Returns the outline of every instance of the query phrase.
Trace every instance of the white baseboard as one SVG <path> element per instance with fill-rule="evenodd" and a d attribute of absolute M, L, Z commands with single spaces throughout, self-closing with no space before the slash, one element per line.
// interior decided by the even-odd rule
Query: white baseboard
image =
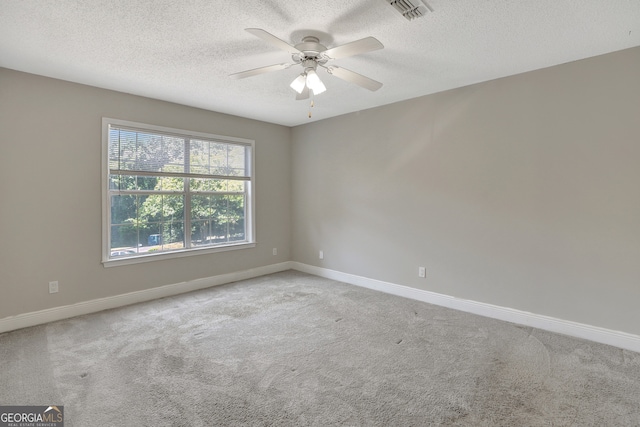
<path fill-rule="evenodd" d="M 225 274 L 178 283 L 99 299 L 18 315 L 0 319 L 0 333 L 92 313 L 156 299 L 171 296 L 233 282 L 248 279 L 291 269 L 292 267 L 290 261 L 276 264 Z"/>
<path fill-rule="evenodd" d="M 296 262 L 292 262 L 291 268 L 303 272 L 403 297 L 496 319 L 588 340 L 629 350 L 640 353 L 640 336 L 579 323 L 509 308 L 463 299 L 423 290 L 355 275 Z"/>
<path fill-rule="evenodd" d="M 215 276 L 109 297 L 9 317 L 0 319 L 0 333 L 128 305 L 180 294 L 188 292 L 293 269 L 310 274 L 403 297 L 492 318 L 610 345 L 640 353 L 640 336 L 523 311 L 459 298 L 396 284 L 296 262 L 290 261 L 216 276 Z"/>

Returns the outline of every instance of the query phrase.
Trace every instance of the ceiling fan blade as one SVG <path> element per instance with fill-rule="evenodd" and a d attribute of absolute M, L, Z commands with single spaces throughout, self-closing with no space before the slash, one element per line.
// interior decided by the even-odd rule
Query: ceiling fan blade
<path fill-rule="evenodd" d="M 328 49 L 321 54 L 330 59 L 338 59 L 356 55 L 380 49 L 385 48 L 380 41 L 373 37 L 368 37 Z"/>
<path fill-rule="evenodd" d="M 296 100 L 304 100 L 309 98 L 310 96 L 310 91 L 308 87 L 306 86 L 305 86 L 302 92 L 296 95 Z"/>
<path fill-rule="evenodd" d="M 291 54 L 300 53 L 300 51 L 277 37 L 271 34 L 264 30 L 256 28 L 248 28 L 244 30 L 260 38 L 274 46 Z"/>
<path fill-rule="evenodd" d="M 326 67 L 328 72 L 331 74 L 348 82 L 356 84 L 362 87 L 371 91 L 375 91 L 381 88 L 383 84 L 379 82 L 357 73 L 344 68 L 339 67 L 335 66 L 329 66 L 331 67 Z"/>
<path fill-rule="evenodd" d="M 250 77 L 268 72 L 280 70 L 288 68 L 293 64 L 285 63 L 280 63 L 282 64 L 277 64 L 258 68 L 244 71 L 242 72 L 231 74 L 229 77 L 236 79 L 240 79 Z"/>

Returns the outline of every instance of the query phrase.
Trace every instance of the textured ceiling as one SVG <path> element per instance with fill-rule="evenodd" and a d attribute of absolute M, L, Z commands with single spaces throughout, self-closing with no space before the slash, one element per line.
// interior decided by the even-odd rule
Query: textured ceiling
<path fill-rule="evenodd" d="M 206 0 L 0 0 L 0 66 L 13 69 L 285 125 L 292 126 L 466 85 L 568 62 L 640 45 L 640 0 L 428 0 L 434 12 L 413 21 L 404 20 L 385 0 L 224 1 Z M 229 73 L 290 61 L 289 55 L 243 30 L 250 27 L 261 28 L 292 44 L 298 43 L 306 35 L 316 35 L 325 46 L 332 47 L 372 35 L 383 43 L 384 49 L 334 61 L 335 64 L 385 83 L 379 91 L 371 92 L 320 71 L 319 75 L 327 87 L 327 92 L 316 96 L 311 119 L 307 118 L 309 101 L 297 101 L 289 84 L 302 70 L 300 66 L 239 80 L 229 79 Z"/>

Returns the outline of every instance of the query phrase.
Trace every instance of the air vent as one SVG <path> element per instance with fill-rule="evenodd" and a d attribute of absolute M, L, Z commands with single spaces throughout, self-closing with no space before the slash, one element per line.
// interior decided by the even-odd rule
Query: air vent
<path fill-rule="evenodd" d="M 428 13 L 433 11 L 429 5 L 425 2 L 420 0 L 387 0 L 389 4 L 393 6 L 398 12 L 408 20 L 412 20 L 415 18 L 423 17 Z"/>

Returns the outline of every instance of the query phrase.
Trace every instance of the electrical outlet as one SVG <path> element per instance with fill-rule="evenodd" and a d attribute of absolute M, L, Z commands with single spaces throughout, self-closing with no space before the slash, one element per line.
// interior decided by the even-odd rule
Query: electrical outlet
<path fill-rule="evenodd" d="M 59 285 L 58 281 L 52 281 L 50 282 L 49 283 L 49 293 L 57 293 L 59 290 Z"/>
<path fill-rule="evenodd" d="M 276 256 L 278 252 L 277 249 L 278 248 L 273 248 L 272 252 L 274 256 Z"/>
<path fill-rule="evenodd" d="M 425 267 L 419 267 L 418 272 L 418 276 L 421 278 L 425 278 L 426 276 L 426 271 Z"/>
<path fill-rule="evenodd" d="M 319 259 L 324 259 L 324 254 L 322 250 L 320 250 L 319 253 Z"/>

